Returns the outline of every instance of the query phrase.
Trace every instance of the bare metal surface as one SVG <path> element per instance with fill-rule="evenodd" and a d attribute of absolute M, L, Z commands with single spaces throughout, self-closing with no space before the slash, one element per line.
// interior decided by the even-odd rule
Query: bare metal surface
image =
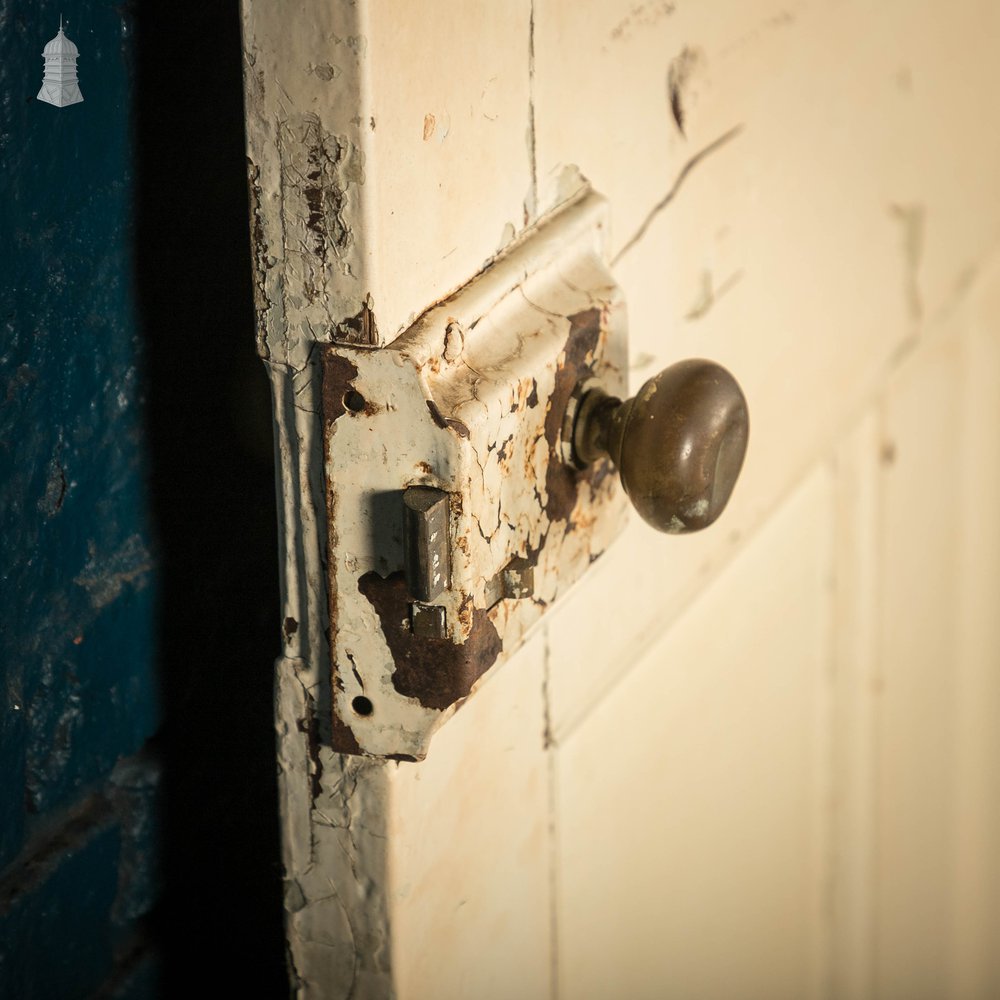
<path fill-rule="evenodd" d="M 411 486 L 402 492 L 404 561 L 407 580 L 413 600 L 429 603 L 451 585 L 450 554 L 450 527 L 449 523 L 450 499 L 446 492 L 432 487 Z"/>
<path fill-rule="evenodd" d="M 423 605 L 415 602 L 411 607 L 410 618 L 412 631 L 416 637 L 430 639 L 445 639 L 447 635 L 447 609 L 439 605 Z"/>

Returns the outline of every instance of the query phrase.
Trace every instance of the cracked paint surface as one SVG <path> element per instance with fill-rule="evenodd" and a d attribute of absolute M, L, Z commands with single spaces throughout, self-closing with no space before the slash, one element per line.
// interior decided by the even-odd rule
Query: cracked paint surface
<path fill-rule="evenodd" d="M 434 308 L 387 348 L 374 352 L 336 344 L 324 349 L 325 466 L 327 470 L 328 556 L 334 716 L 351 737 L 333 746 L 340 751 L 420 759 L 427 754 L 430 736 L 494 665 L 516 649 L 532 625 L 604 549 L 623 524 L 623 499 L 605 461 L 581 471 L 564 463 L 563 421 L 577 383 L 597 375 L 611 393 L 624 394 L 624 306 L 603 260 L 604 202 L 591 194 L 558 213 L 457 294 Z M 435 487 L 451 496 L 450 539 L 453 585 L 434 600 L 445 612 L 446 636 L 432 640 L 413 636 L 402 559 L 402 491 L 411 486 Z M 512 561 L 534 570 L 531 597 L 496 599 L 492 582 Z M 348 478 L 336 474 L 347 467 L 358 471 Z"/>
<path fill-rule="evenodd" d="M 537 218 L 540 200 L 535 138 L 534 9 L 521 4 L 522 24 L 505 12 L 487 47 L 503 54 L 502 66 L 484 70 L 489 54 L 455 53 L 475 102 L 468 123 L 443 101 L 426 101 L 406 124 L 392 116 L 407 108 L 405 93 L 392 94 L 393 74 L 382 74 L 379 108 L 370 94 L 374 47 L 390 65 L 391 38 L 365 38 L 377 13 L 362 6 L 311 4 L 295 19 L 263 0 L 243 0 L 249 182 L 259 351 L 269 365 L 274 397 L 283 578 L 284 655 L 276 667 L 288 934 L 295 996 L 391 996 L 384 864 L 328 827 L 333 801 L 355 831 L 366 811 L 375 838 L 396 759 L 420 757 L 433 730 L 455 707 L 427 707 L 392 683 L 397 665 L 378 612 L 360 582 L 390 581 L 401 568 L 402 540 L 392 514 L 403 486 L 417 483 L 454 489 L 453 554 L 461 576 L 450 597 L 448 642 L 460 655 L 478 620 L 487 622 L 502 645 L 497 656 L 465 656 L 462 674 L 437 705 L 484 681 L 476 673 L 509 655 L 560 592 L 602 551 L 621 523 L 624 501 L 606 467 L 580 478 L 552 462 L 561 404 L 584 364 L 604 365 L 608 390 L 621 394 L 625 383 L 623 317 L 606 269 L 606 235 L 555 268 L 559 281 L 510 276 L 490 302 L 465 299 L 462 313 L 423 310 L 486 265 L 500 248 L 514 260 L 518 232 Z M 531 600 L 487 597 L 493 576 L 513 559 L 534 562 L 535 596 Z M 400 192 L 379 184 L 404 175 L 403 157 L 433 154 L 444 189 Z M 580 169 L 568 163 L 546 187 L 545 209 L 566 203 L 589 190 Z M 653 207 L 636 242 L 696 165 L 730 136 L 724 135 L 690 160 L 662 204 Z M 488 205 L 480 191 L 475 212 L 456 216 L 448 206 L 465 204 L 477 176 L 493 176 Z M 358 695 L 372 700 L 374 722 L 363 739 L 350 705 Z M 386 477 L 390 441 L 409 448 L 408 466 Z M 531 89 L 509 76 L 514 51 L 526 60 Z M 353 501 L 354 522 L 327 518 L 331 492 L 342 511 Z M 351 502 L 353 471 L 363 467 L 372 478 Z M 337 436 L 349 463 L 330 464 L 328 448 Z M 484 35 L 484 23 L 452 29 L 465 41 Z M 347 439 L 365 426 L 384 429 L 367 443 Z M 391 219 L 394 205 L 408 220 L 399 243 Z M 388 709 L 408 724 L 377 729 Z M 382 751 L 390 763 L 367 762 L 351 754 Z M 431 142 L 422 137 L 427 114 L 436 117 Z M 354 867 L 370 874 L 362 888 L 355 879 Z M 543 272 L 546 265 L 537 259 L 525 273 Z M 514 169 L 511 158 L 515 146 L 525 154 Z M 401 389 L 373 393 L 372 383 Z M 331 80 L 316 68 L 337 67 Z"/>
<path fill-rule="evenodd" d="M 494 46 L 512 67 L 528 62 L 530 101 L 505 79 L 480 101 L 484 80 L 469 71 L 477 30 L 436 23 L 431 41 L 411 32 L 387 32 L 377 6 L 307 5 L 296 20 L 273 15 L 268 31 L 248 33 L 248 119 L 254 165 L 259 170 L 266 303 L 262 341 L 272 356 L 287 563 L 284 658 L 279 665 L 290 942 L 297 996 L 469 995 L 442 985 L 463 943 L 441 932 L 443 915 L 482 869 L 471 856 L 465 868 L 440 845 L 472 840 L 467 805 L 483 805 L 463 778 L 500 741 L 470 726 L 466 743 L 455 742 L 455 783 L 429 796 L 427 779 L 442 757 L 435 754 L 491 699 L 489 690 L 474 698 L 436 738 L 427 763 L 418 767 L 330 752 L 350 732 L 333 711 L 325 582 L 328 537 L 341 555 L 364 620 L 381 633 L 380 616 L 360 589 L 362 579 L 390 581 L 399 568 L 398 538 L 371 552 L 329 533 L 320 441 L 320 365 L 326 346 L 368 326 L 382 348 L 410 326 L 415 315 L 465 280 L 543 210 L 581 188 L 583 173 L 613 199 L 616 273 L 634 308 L 633 346 L 641 369 L 671 359 L 676 334 L 721 346 L 733 369 L 746 372 L 762 440 L 771 440 L 748 473 L 753 511 L 739 514 L 730 540 L 691 560 L 683 551 L 663 569 L 644 546 L 627 538 L 612 556 L 630 586 L 613 593 L 581 588 L 572 629 L 556 614 L 546 630 L 546 737 L 554 760 L 609 691 L 606 663 L 621 662 L 616 684 L 641 659 L 653 630 L 667 629 L 704 584 L 697 574 L 715 574 L 851 413 L 858 414 L 883 363 L 893 367 L 918 344 L 924 325 L 960 301 L 994 241 L 992 213 L 975 199 L 988 189 L 993 153 L 980 156 L 976 139 L 992 92 L 978 41 L 983 9 L 964 14 L 961 4 L 946 17 L 854 5 L 738 4 L 725 19 L 699 12 L 698 5 L 651 2 L 594 5 L 593 17 L 579 18 L 565 4 L 531 6 L 528 54 L 496 35 Z M 328 135 L 349 138 L 365 151 L 364 180 L 321 200 L 280 179 L 272 147 L 276 122 L 316 114 Z M 502 415 L 427 392 L 415 428 L 435 451 L 412 462 L 419 482 L 442 476 L 445 456 L 460 456 L 477 438 L 477 419 L 502 431 Z M 412 826 L 387 826 L 402 889 L 415 867 L 406 850 L 426 834 L 429 819 L 440 820 L 440 839 L 427 846 L 427 878 L 404 926 L 405 904 L 386 899 L 386 860 L 376 850 L 379 803 L 394 805 Z M 552 995 L 570 995 L 595 980 L 579 970 L 605 956 L 584 924 L 576 948 L 566 948 L 574 917 L 588 917 L 585 906 L 552 909 Z M 339 213 L 355 235 L 345 252 L 350 275 L 334 255 L 319 265 L 313 216 L 322 233 L 325 204 L 344 205 Z M 472 121 L 501 129 L 494 101 L 513 91 L 525 110 L 513 142 L 491 147 L 482 132 L 469 136 Z M 502 488 L 502 470 L 526 462 L 526 451 L 500 439 L 477 481 L 484 497 Z M 493 515 L 475 524 L 458 548 L 492 555 L 517 530 Z M 344 405 L 336 425 L 390 419 L 389 402 L 356 390 L 365 402 L 360 411 Z M 369 48 L 391 57 L 372 62 L 367 83 L 343 38 L 368 34 Z M 492 189 L 512 177 L 520 184 L 517 211 L 493 212 Z M 927 128 L 956 167 L 933 178 L 928 171 Z M 519 385 L 514 409 L 542 405 L 552 384 Z M 375 262 L 402 262 L 404 291 L 377 283 Z M 358 125 L 400 148 L 396 159 L 372 157 Z M 302 277 L 327 268 L 327 300 L 308 301 Z M 481 974 L 484 950 L 479 940 L 466 944 L 465 974 Z M 370 684 L 356 649 L 343 668 L 346 682 Z M 471 249 L 468 230 L 457 232 L 470 218 L 488 236 L 489 250 Z M 463 171 L 492 182 L 438 194 Z M 686 51 L 705 53 L 695 73 L 670 62 Z M 262 22 L 265 0 L 243 0 L 249 21 Z M 520 784 L 496 796 L 528 811 Z M 371 499 L 379 518 L 395 503 L 390 490 Z M 425 978 L 406 979 L 406 961 L 426 960 Z M 947 66 L 961 65 L 969 87 L 956 87 Z M 59 503 L 59 475 L 48 477 L 50 505 Z M 524 747 L 525 725 L 511 725 L 511 743 Z M 465 355 L 456 345 L 440 354 L 450 365 Z M 313 256 L 302 268 L 294 250 L 300 242 Z M 453 894 L 441 888 L 445 867 L 457 884 Z M 493 673 L 502 685 L 521 659 Z M 593 865 L 582 864 L 580 884 L 590 886 Z M 366 218 L 358 204 L 366 198 L 379 209 Z M 553 893 L 566 893 L 567 879 L 553 878 Z M 501 825 L 490 815 L 480 829 L 493 833 Z M 369 377 L 363 363 L 346 384 Z M 581 801 L 591 802 L 584 768 Z M 412 798 L 403 801 L 401 786 L 412 781 Z M 621 932 L 630 948 L 642 933 Z M 593 759 L 607 762 L 605 740 Z M 366 87 L 379 85 L 378 108 Z M 467 905 L 455 928 L 469 925 Z M 377 188 L 381 174 L 398 184 Z"/>
<path fill-rule="evenodd" d="M 286 919 L 291 990 L 297 998 L 390 996 L 387 920 L 382 883 L 385 776 L 377 767 L 332 752 L 330 741 L 339 733 L 331 714 L 326 635 L 325 522 L 321 468 L 320 379 L 317 344 L 351 328 L 351 320 L 371 311 L 369 262 L 361 256 L 357 234 L 362 228 L 362 190 L 371 116 L 359 109 L 365 42 L 359 9 L 350 5 L 316 4 L 293 19 L 277 6 L 246 0 L 242 3 L 251 239 L 258 350 L 268 365 L 274 404 L 278 477 L 279 545 L 285 555 L 281 613 L 284 654 L 276 665 L 276 701 Z M 332 87 L 353 99 L 331 103 Z"/>
<path fill-rule="evenodd" d="M 296 723 L 286 731 L 279 721 L 279 769 L 283 783 L 291 790 L 311 789 L 309 808 L 285 808 L 287 827 L 283 847 L 286 922 L 292 944 L 289 955 L 290 971 L 297 995 L 329 995 L 332 988 L 342 997 L 390 996 L 387 912 L 381 887 L 386 875 L 386 841 L 383 833 L 385 800 L 383 778 L 379 764 L 359 757 L 341 758 Z M 280 674 L 277 711 L 279 720 L 308 720 L 313 714 L 314 695 L 298 678 L 304 664 L 285 659 Z"/>

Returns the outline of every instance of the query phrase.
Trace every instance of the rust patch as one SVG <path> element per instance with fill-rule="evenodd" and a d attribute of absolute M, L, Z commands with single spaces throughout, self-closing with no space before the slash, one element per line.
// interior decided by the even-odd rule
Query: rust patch
<path fill-rule="evenodd" d="M 565 359 L 556 372 L 553 392 L 548 403 L 544 429 L 549 448 L 549 459 L 546 475 L 546 492 L 548 497 L 545 509 L 550 521 L 567 521 L 577 503 L 579 484 L 596 473 L 595 469 L 577 471 L 563 462 L 559 453 L 559 444 L 563 421 L 574 387 L 589 369 L 588 356 L 592 359 L 598 345 L 602 328 L 602 311 L 594 308 L 568 317 L 570 321 L 570 330 L 565 349 Z"/>
<path fill-rule="evenodd" d="M 347 412 L 346 399 L 359 370 L 349 359 L 337 354 L 331 345 L 322 345 L 322 408 L 324 423 L 324 454 L 328 454 L 330 435 L 335 421 Z M 335 711 L 331 711 L 330 745 L 337 753 L 356 754 L 363 753 L 351 729 L 340 719 Z M 335 507 L 337 501 L 335 487 L 327 462 L 323 461 L 323 474 L 327 513 L 327 541 L 330 551 L 334 551 L 337 545 Z M 339 615 L 336 587 L 327 586 L 327 592 L 329 615 L 328 642 L 330 650 L 335 649 Z M 331 687 L 343 689 L 336 665 L 331 663 Z"/>
<path fill-rule="evenodd" d="M 333 712 L 331 735 L 331 749 L 338 753 L 344 754 L 363 755 L 364 753 L 357 741 L 352 730 L 341 720 L 337 713 Z"/>
<path fill-rule="evenodd" d="M 310 787 L 312 803 L 315 804 L 322 792 L 322 784 L 323 766 L 320 754 L 320 743 L 317 720 L 311 708 L 307 708 L 307 717 L 298 719 L 297 727 L 306 737 L 308 754 L 313 765 L 310 775 Z"/>
<path fill-rule="evenodd" d="M 521 389 L 520 385 L 513 399 L 509 411 L 512 414 L 524 409 L 533 408 L 537 406 L 539 401 L 537 389 L 537 379 L 531 378 L 531 390 L 522 401 Z"/>
<path fill-rule="evenodd" d="M 384 579 L 371 570 L 359 579 L 358 589 L 369 601 L 377 613 L 395 665 L 392 681 L 397 692 L 403 696 L 416 698 L 425 708 L 444 710 L 467 696 L 476 680 L 490 668 L 500 655 L 502 642 L 486 611 L 472 608 L 469 598 L 461 611 L 471 623 L 471 631 L 465 643 L 457 645 L 448 639 L 416 638 L 408 628 L 408 596 L 404 573 L 397 572 Z"/>
<path fill-rule="evenodd" d="M 443 429 L 450 428 L 456 432 L 460 438 L 467 439 L 471 436 L 468 427 L 462 422 L 456 419 L 444 417 L 437 405 L 431 400 L 427 400 L 427 405 L 432 418 L 437 426 Z"/>
<path fill-rule="evenodd" d="M 334 342 L 356 346 L 375 347 L 379 345 L 377 326 L 373 310 L 373 303 L 370 295 L 356 315 L 338 323 L 333 333 Z"/>
<path fill-rule="evenodd" d="M 324 420 L 330 425 L 347 411 L 345 399 L 352 388 L 353 380 L 358 376 L 358 369 L 350 360 L 338 354 L 329 346 L 324 346 L 323 351 L 322 400 Z"/>

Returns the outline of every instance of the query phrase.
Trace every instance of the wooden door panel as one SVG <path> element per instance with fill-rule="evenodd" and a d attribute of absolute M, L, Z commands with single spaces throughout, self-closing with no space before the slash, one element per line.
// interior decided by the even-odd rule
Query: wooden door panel
<path fill-rule="evenodd" d="M 877 792 L 878 728 L 881 616 L 881 560 L 879 531 L 882 515 L 880 472 L 883 436 L 881 407 L 873 404 L 838 440 L 830 459 L 835 478 L 835 556 L 831 587 L 833 606 L 831 642 L 832 687 L 829 834 L 831 862 L 828 956 L 828 995 L 852 1000 L 873 996 L 874 976 L 876 865 L 874 808 Z"/>
<path fill-rule="evenodd" d="M 375 311 L 390 341 L 433 302 L 465 283 L 529 222 L 533 185 L 529 130 L 530 0 L 506 0 L 502 3 L 415 4 L 397 1 L 367 5 L 361 43 L 366 46 L 369 148 L 364 197 L 369 200 L 371 230 L 359 235 L 379 270 L 379 289 L 371 289 Z"/>
<path fill-rule="evenodd" d="M 295 18 L 275 1 L 243 0 L 259 337 L 274 379 L 282 472 L 286 655 L 278 665 L 289 941 L 300 996 L 983 996 L 998 992 L 1000 794 L 996 783 L 1000 568 L 996 247 L 1000 238 L 1000 134 L 993 128 L 1000 13 L 995 4 L 825 3 L 514 0 L 510 3 L 348 4 L 308 0 Z M 614 276 L 628 300 L 631 385 L 683 356 L 713 356 L 739 376 L 751 407 L 751 445 L 741 483 L 719 526 L 687 539 L 656 537 L 637 518 L 514 657 L 444 727 L 423 764 L 350 760 L 334 755 L 323 732 L 329 699 L 316 344 L 354 334 L 382 346 L 544 213 L 580 190 L 586 179 L 609 198 Z"/>
<path fill-rule="evenodd" d="M 667 169 L 658 163 L 659 185 L 640 179 L 648 161 L 628 167 L 628 186 L 613 204 L 643 205 L 642 219 L 654 212 L 641 239 L 619 258 L 614 271 L 628 298 L 633 385 L 680 357 L 707 353 L 740 374 L 751 406 L 751 445 L 741 484 L 721 530 L 673 544 L 649 538 L 642 525 L 633 525 L 568 611 L 550 624 L 587 656 L 572 657 L 572 669 L 553 668 L 554 725 L 568 725 L 603 696 L 604 659 L 623 647 L 639 651 L 703 582 L 878 392 L 899 353 L 911 347 L 923 318 L 938 314 L 971 278 L 968 261 L 990 245 L 1000 207 L 975 208 L 986 180 L 949 186 L 944 175 L 980 174 L 982 158 L 1000 168 L 991 142 L 981 150 L 975 140 L 974 114 L 987 114 L 971 82 L 990 62 L 982 51 L 969 75 L 953 71 L 963 34 L 989 45 L 991 17 L 972 5 L 944 27 L 933 10 L 903 5 L 875 14 L 802 8 L 782 18 L 762 6 L 754 30 L 714 8 L 686 24 L 688 44 L 720 58 L 706 63 L 688 131 L 701 142 L 672 137 L 667 104 L 640 103 L 650 148 L 663 139 Z M 534 104 L 540 145 L 547 120 L 554 145 L 579 150 L 578 170 L 591 177 L 614 143 L 587 146 L 571 124 L 543 115 L 546 93 L 541 89 Z M 629 103 L 628 80 L 607 73 L 591 127 L 614 136 L 613 118 Z M 964 108 L 947 154 L 935 159 L 917 149 L 953 100 Z M 677 194 L 658 214 L 654 210 L 698 153 L 741 121 L 746 127 L 686 173 Z M 644 47 L 633 34 L 670 38 L 672 15 L 628 32 L 640 63 Z M 620 249 L 634 233 L 617 207 L 613 219 L 614 243 Z M 536 84 L 542 89 L 547 49 L 536 45 Z M 610 41 L 595 30 L 590 45 L 607 61 Z M 573 38 L 570 16 L 557 6 L 552 19 Z M 552 60 L 561 67 L 566 49 L 552 42 Z M 553 154 L 551 172 L 564 173 L 567 159 Z M 659 52 L 664 80 L 669 76 L 666 41 Z M 628 589 L 607 584 L 626 572 L 632 582 Z M 860 44 L 849 37 L 859 22 L 866 25 Z M 936 166 L 922 173 L 918 165 L 930 158 Z M 553 84 L 552 104 L 564 93 Z M 596 623 L 581 633 L 577 621 Z"/>
<path fill-rule="evenodd" d="M 884 996 L 986 995 L 986 983 L 996 984 L 996 961 L 983 936 L 996 933 L 1000 878 L 986 839 L 997 830 L 996 727 L 981 706 L 996 705 L 998 658 L 996 615 L 983 604 L 1000 591 L 1000 553 L 993 505 L 1000 489 L 1000 458 L 994 436 L 1000 423 L 996 280 L 994 263 L 971 299 L 893 374 L 886 392 L 881 459 L 882 514 L 880 527 L 882 579 L 879 657 L 879 734 L 875 820 L 877 869 L 877 989 Z"/>
<path fill-rule="evenodd" d="M 474 699 L 439 733 L 425 766 L 390 766 L 392 812 L 386 833 L 390 847 L 391 902 L 397 979 L 401 996 L 451 998 L 548 997 L 551 967 L 550 818 L 549 760 L 545 745 L 545 709 L 543 693 L 546 647 L 540 633 L 483 688 L 492 694 Z"/>

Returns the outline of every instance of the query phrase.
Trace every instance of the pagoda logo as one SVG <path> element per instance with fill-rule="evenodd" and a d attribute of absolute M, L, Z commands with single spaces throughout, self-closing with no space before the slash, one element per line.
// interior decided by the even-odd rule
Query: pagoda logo
<path fill-rule="evenodd" d="M 83 101 L 77 78 L 77 69 L 76 65 L 79 53 L 76 45 L 65 36 L 61 16 L 58 35 L 46 44 L 43 51 L 44 65 L 44 74 L 42 86 L 37 96 L 38 100 L 60 107 L 76 104 Z"/>

